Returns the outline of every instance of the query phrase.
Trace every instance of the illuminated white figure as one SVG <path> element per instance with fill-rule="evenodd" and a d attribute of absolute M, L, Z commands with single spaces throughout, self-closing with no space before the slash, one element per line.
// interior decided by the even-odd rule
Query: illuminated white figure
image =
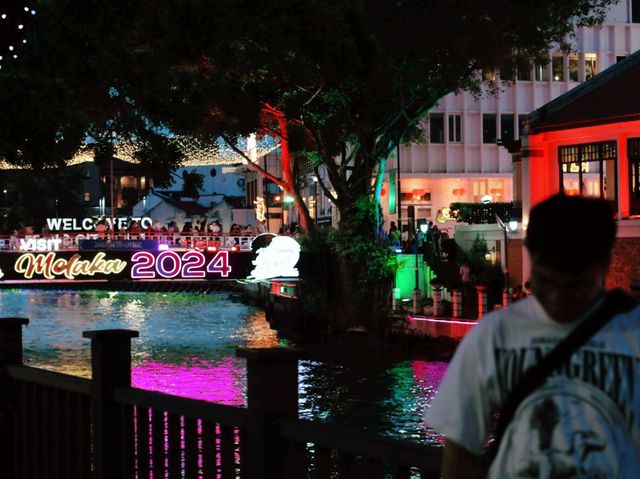
<path fill-rule="evenodd" d="M 4 275 L 4 274 L 1 268 L 0 270 L 0 280 Z"/>
<path fill-rule="evenodd" d="M 300 256 L 300 246 L 293 238 L 285 236 L 275 236 L 268 246 L 256 250 L 257 256 L 253 263 L 255 267 L 248 277 L 248 279 L 265 279 L 282 276 L 289 277 L 297 277 L 299 274 L 296 265 Z"/>

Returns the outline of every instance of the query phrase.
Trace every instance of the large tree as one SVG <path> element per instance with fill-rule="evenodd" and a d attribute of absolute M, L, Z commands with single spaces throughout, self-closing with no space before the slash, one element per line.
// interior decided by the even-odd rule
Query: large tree
<path fill-rule="evenodd" d="M 243 132 L 265 126 L 260 116 L 267 108 L 278 120 L 276 134 L 285 139 L 294 158 L 303 156 L 325 169 L 328 182 L 321 185 L 341 212 L 341 222 L 348 225 L 354 218 L 357 199 L 372 195 L 374 173 L 396 144 L 413 138 L 422 118 L 439 99 L 450 92 L 463 89 L 481 92 L 481 70 L 510 70 L 545 54 L 552 43 L 563 43 L 577 22 L 588 23 L 598 20 L 612 0 L 552 0 L 516 2 L 505 0 L 426 1 L 412 0 L 394 2 L 277 0 L 257 10 L 255 2 L 224 0 L 211 5 L 206 2 L 187 1 L 139 14 L 146 18 L 142 31 L 133 28 L 140 43 L 131 58 L 130 70 L 144 74 L 129 76 L 130 82 L 122 86 L 155 118 L 182 132 Z"/>
<path fill-rule="evenodd" d="M 481 70 L 511 70 L 545 54 L 552 43 L 563 43 L 576 24 L 597 22 L 613 0 L 544 0 L 515 2 L 511 0 L 406 0 L 373 2 L 365 0 L 276 0 L 260 6 L 247 0 L 113 1 L 42 0 L 39 5 L 41 21 L 34 22 L 34 48 L 25 52 L 27 60 L 8 70 L 0 70 L 0 102 L 11 102 L 17 90 L 25 97 L 25 107 L 0 111 L 0 153 L 14 162 L 37 162 L 55 155 L 61 156 L 82 140 L 88 126 L 94 137 L 126 137 L 145 145 L 143 157 L 162 165 L 163 157 L 150 151 L 166 144 L 156 136 L 161 130 L 211 139 L 222 136 L 230 140 L 257 130 L 280 136 L 287 166 L 280 184 L 292 194 L 304 214 L 304 206 L 295 188 L 295 163 L 304 159 L 323 171 L 321 186 L 339 210 L 343 241 L 375 237 L 377 207 L 369 209 L 388 154 L 400 143 L 414 139 L 426 114 L 442 96 L 462 88 L 481 93 Z M 342 285 L 354 285 L 366 264 L 365 246 L 353 240 L 354 249 L 342 248 Z M 357 293 L 344 287 L 340 303 L 352 306 L 355 312 L 363 309 Z M 27 120 L 34 111 L 34 124 Z M 11 122 L 14 115 L 23 121 Z"/>

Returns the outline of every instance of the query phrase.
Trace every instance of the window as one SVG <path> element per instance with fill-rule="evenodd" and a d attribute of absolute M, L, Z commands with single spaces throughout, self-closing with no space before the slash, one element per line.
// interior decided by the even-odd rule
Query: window
<path fill-rule="evenodd" d="M 488 194 L 488 182 L 485 178 L 480 180 L 472 180 L 472 186 L 473 202 L 480 202 L 482 197 Z"/>
<path fill-rule="evenodd" d="M 461 114 L 450 114 L 448 117 L 448 134 L 449 142 L 453 142 L 458 143 L 462 141 L 461 130 Z"/>
<path fill-rule="evenodd" d="M 578 72 L 579 68 L 578 59 L 578 55 L 575 53 L 571 53 L 569 56 L 569 80 L 575 82 L 579 81 L 579 76 Z"/>
<path fill-rule="evenodd" d="M 632 0 L 631 5 L 631 22 L 634 23 L 640 23 L 640 0 Z"/>
<path fill-rule="evenodd" d="M 520 81 L 531 81 L 531 65 L 525 62 L 520 62 L 517 66 L 517 80 Z"/>
<path fill-rule="evenodd" d="M 630 214 L 632 215 L 636 215 L 640 214 L 640 138 L 629 138 L 627 145 L 627 150 L 629 162 Z"/>
<path fill-rule="evenodd" d="M 484 80 L 489 82 L 493 82 L 497 80 L 497 74 L 496 70 L 492 69 L 487 69 L 483 70 L 483 78 Z"/>
<path fill-rule="evenodd" d="M 431 113 L 430 116 L 430 143 L 444 143 L 444 123 L 443 114 L 437 113 Z"/>
<path fill-rule="evenodd" d="M 418 188 L 412 190 L 408 192 L 401 192 L 401 203 L 424 202 L 431 202 L 431 192 L 427 191 L 423 189 Z"/>
<path fill-rule="evenodd" d="M 585 53 L 585 80 L 592 78 L 597 72 L 597 53 Z"/>
<path fill-rule="evenodd" d="M 137 181 L 136 177 L 130 176 L 124 176 L 120 178 L 120 186 L 122 189 L 129 188 L 137 188 Z"/>
<path fill-rule="evenodd" d="M 525 128 L 528 121 L 528 115 L 524 115 L 522 114 L 518 116 L 518 128 L 519 136 L 523 136 L 525 132 Z"/>
<path fill-rule="evenodd" d="M 500 78 L 501 80 L 506 81 L 513 81 L 514 79 L 514 74 L 515 72 L 513 66 L 507 66 L 505 67 L 504 67 L 499 70 Z"/>
<path fill-rule="evenodd" d="M 483 143 L 496 143 L 496 114 L 483 114 Z"/>
<path fill-rule="evenodd" d="M 562 56 L 554 55 L 552 58 L 552 73 L 553 81 L 564 81 L 564 76 L 563 63 L 564 57 Z"/>
<path fill-rule="evenodd" d="M 581 195 L 602 198 L 615 204 L 617 199 L 616 194 L 617 187 L 616 170 L 617 151 L 616 141 L 603 142 L 559 147 L 558 156 L 560 168 L 561 190 L 568 195 Z"/>
<path fill-rule="evenodd" d="M 548 63 L 540 63 L 535 66 L 536 81 L 548 81 L 549 66 Z"/>
<path fill-rule="evenodd" d="M 84 202 L 90 202 L 91 200 L 91 193 L 89 192 L 85 192 L 83 196 Z"/>
<path fill-rule="evenodd" d="M 514 133 L 514 115 L 510 114 L 502 114 L 501 117 L 501 139 L 503 143 L 508 142 L 513 142 L 515 138 Z"/>

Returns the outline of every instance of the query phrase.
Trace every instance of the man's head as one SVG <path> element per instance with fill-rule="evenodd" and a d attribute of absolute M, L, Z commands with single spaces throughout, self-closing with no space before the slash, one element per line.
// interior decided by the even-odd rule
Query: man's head
<path fill-rule="evenodd" d="M 607 202 L 599 199 L 576 196 L 567 196 L 559 194 L 549 198 L 537 205 L 531 210 L 526 239 L 526 244 L 532 261 L 531 276 L 531 290 L 551 317 L 558 322 L 570 322 L 578 318 L 600 294 L 609 263 L 611 250 L 616 237 L 616 226 L 611 208 Z"/>

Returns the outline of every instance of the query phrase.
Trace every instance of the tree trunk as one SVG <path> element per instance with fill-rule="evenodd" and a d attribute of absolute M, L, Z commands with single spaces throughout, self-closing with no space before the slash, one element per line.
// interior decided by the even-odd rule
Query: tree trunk
<path fill-rule="evenodd" d="M 288 137 L 288 121 L 284 113 L 274 109 L 270 109 L 269 112 L 274 115 L 277 120 L 280 131 L 280 146 L 282 154 L 282 169 L 284 188 L 284 193 L 288 194 L 292 196 L 298 213 L 301 228 L 306 232 L 311 232 L 315 231 L 314 225 L 310 218 L 308 207 L 303 201 L 296 184 L 293 165 L 294 159 L 289 148 Z"/>

